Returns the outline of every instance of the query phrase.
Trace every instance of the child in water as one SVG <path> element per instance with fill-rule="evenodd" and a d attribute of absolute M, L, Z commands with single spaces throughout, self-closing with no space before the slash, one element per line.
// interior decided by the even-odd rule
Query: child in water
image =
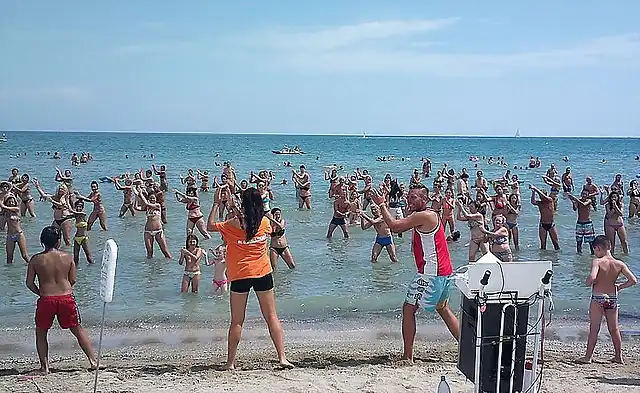
<path fill-rule="evenodd" d="M 203 249 L 199 247 L 199 240 L 194 234 L 188 234 L 186 240 L 185 248 L 182 249 L 178 263 L 181 265 L 185 262 L 185 268 L 181 284 L 181 292 L 188 292 L 190 286 L 194 294 L 197 294 L 199 287 L 199 283 L 201 274 L 200 267 L 200 261 L 203 257 L 204 253 Z"/>
<path fill-rule="evenodd" d="M 228 282 L 226 272 L 226 246 L 222 244 L 213 249 L 209 249 L 213 256 L 213 258 L 210 264 L 214 265 L 214 275 L 212 285 L 212 290 L 214 294 L 222 294 L 227 292 Z"/>

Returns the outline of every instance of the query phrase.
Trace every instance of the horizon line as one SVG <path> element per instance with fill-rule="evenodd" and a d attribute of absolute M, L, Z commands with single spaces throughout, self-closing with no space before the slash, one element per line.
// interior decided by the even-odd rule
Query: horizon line
<path fill-rule="evenodd" d="M 584 135 L 580 136 L 564 135 L 522 135 L 518 136 L 502 134 L 496 135 L 447 134 L 435 134 L 431 135 L 419 134 L 390 134 L 336 133 L 292 133 L 270 132 L 227 132 L 205 131 L 161 131 L 139 130 L 55 130 L 33 129 L 31 130 L 0 130 L 1 133 L 10 133 L 14 132 L 23 133 L 83 133 L 98 134 L 102 133 L 106 134 L 110 133 L 127 134 L 181 134 L 194 135 L 206 134 L 229 135 L 255 135 L 288 136 L 353 136 L 361 138 L 364 134 L 366 138 L 387 137 L 424 137 L 428 138 L 432 137 L 453 138 L 511 138 L 515 139 L 538 138 L 569 138 L 576 139 L 580 138 L 601 139 L 640 139 L 640 136 L 620 135 Z"/>

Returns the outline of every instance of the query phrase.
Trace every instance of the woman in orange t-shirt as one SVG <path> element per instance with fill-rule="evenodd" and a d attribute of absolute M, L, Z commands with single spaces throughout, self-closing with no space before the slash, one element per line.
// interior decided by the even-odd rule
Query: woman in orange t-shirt
<path fill-rule="evenodd" d="M 230 298 L 231 320 L 228 336 L 228 355 L 226 369 L 233 369 L 235 359 L 245 317 L 247 303 L 249 292 L 253 288 L 258 299 L 263 316 L 266 322 L 281 365 L 288 368 L 294 366 L 286 360 L 284 348 L 284 333 L 276 312 L 273 285 L 272 270 L 268 253 L 268 239 L 271 233 L 270 221 L 264 215 L 263 199 L 259 191 L 254 188 L 249 188 L 242 193 L 242 203 L 240 209 L 236 206 L 234 197 L 226 190 L 231 212 L 236 216 L 224 222 L 215 222 L 215 214 L 209 213 L 207 228 L 210 231 L 220 232 L 227 246 L 226 256 L 228 281 L 230 281 Z"/>

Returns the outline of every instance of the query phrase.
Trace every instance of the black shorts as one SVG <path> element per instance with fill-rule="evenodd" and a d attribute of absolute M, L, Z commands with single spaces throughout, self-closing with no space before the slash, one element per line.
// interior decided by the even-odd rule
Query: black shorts
<path fill-rule="evenodd" d="M 252 287 L 256 292 L 268 291 L 274 288 L 272 272 L 262 277 L 258 278 L 239 279 L 241 280 L 232 281 L 230 287 L 230 291 L 238 293 L 249 293 Z"/>

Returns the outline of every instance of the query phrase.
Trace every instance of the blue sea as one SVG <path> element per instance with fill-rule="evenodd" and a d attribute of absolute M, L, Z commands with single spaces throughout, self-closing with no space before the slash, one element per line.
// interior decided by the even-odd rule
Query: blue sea
<path fill-rule="evenodd" d="M 275 276 L 278 312 L 283 319 L 293 321 L 348 321 L 363 324 L 384 317 L 396 318 L 399 314 L 407 283 L 415 272 L 408 240 L 397 239 L 400 263 L 391 265 L 384 251 L 378 264 L 371 264 L 369 255 L 375 232 L 351 228 L 351 238 L 343 240 L 339 230 L 330 242 L 325 237 L 332 210 L 322 167 L 335 164 L 344 166 L 345 172 L 360 168 L 370 170 L 377 185 L 387 172 L 408 183 L 413 168 L 421 168 L 421 157 L 430 157 L 434 170 L 446 163 L 458 170 L 465 167 L 474 172 L 469 156 L 504 156 L 513 172 L 523 180 L 523 212 L 520 218 L 521 251 L 515 256 L 519 260 L 552 260 L 554 269 L 553 290 L 557 315 L 584 320 L 590 292 L 585 283 L 591 257 L 576 255 L 574 233 L 576 215 L 566 198 L 561 198 L 557 222 L 562 248 L 559 252 L 539 250 L 537 232 L 538 210 L 528 203 L 528 182 L 542 186 L 541 176 L 552 162 L 563 170 L 562 156 L 568 155 L 577 185 L 583 184 L 585 176 L 592 176 L 597 184 L 611 184 L 614 173 L 621 173 L 626 184 L 640 172 L 640 162 L 633 160 L 640 149 L 638 139 L 540 138 L 393 137 L 210 134 L 7 132 L 7 142 L 0 143 L 0 176 L 8 176 L 12 167 L 39 178 L 45 190 L 54 191 L 55 166 L 72 170 L 75 187 L 86 195 L 92 180 L 162 164 L 167 166 L 171 187 L 180 188 L 179 175 L 193 167 L 220 175 L 215 162 L 231 161 L 241 178 L 246 178 L 251 170 L 272 169 L 278 178 L 290 178 L 290 168 L 283 167 L 283 159 L 296 165 L 305 164 L 312 177 L 314 197 L 312 211 L 298 211 L 293 186 L 274 186 L 276 200 L 271 205 L 281 207 L 289 224 L 287 237 L 298 268 L 290 271 L 281 260 Z M 108 307 L 107 325 L 117 327 L 142 327 L 162 324 L 203 326 L 228 319 L 228 298 L 210 294 L 211 269 L 204 267 L 200 295 L 179 294 L 179 286 L 183 268 L 174 260 L 165 260 L 156 248 L 155 259 L 146 260 L 143 242 L 144 216 L 117 218 L 123 195 L 105 182 L 100 188 L 107 207 L 109 230 L 105 232 L 94 229 L 90 234 L 90 245 L 99 262 L 105 240 L 112 238 L 118 243 L 119 250 L 114 301 Z M 0 240 L 0 328 L 13 330 L 31 327 L 36 297 L 28 291 L 24 283 L 26 269 L 17 252 L 13 266 L 5 266 L 4 235 Z M 75 292 L 85 325 L 98 325 L 103 307 L 99 298 L 100 264 L 89 265 L 81 258 Z M 171 251 L 176 257 L 184 244 L 185 207 L 168 194 L 168 224 L 165 229 Z M 37 218 L 22 220 L 31 254 L 41 251 L 38 239 L 41 228 L 53 221 L 50 203 L 36 202 Z M 631 220 L 627 225 L 631 255 L 623 258 L 636 273 L 640 273 L 640 220 Z M 621 294 L 621 315 L 630 321 L 640 317 L 640 290 L 632 287 Z M 466 265 L 468 231 L 460 224 L 463 240 L 450 246 L 455 266 Z M 72 168 L 69 159 L 72 152 L 91 151 L 94 161 Z M 301 156 L 280 156 L 270 153 L 284 145 L 299 146 L 308 154 Z M 478 162 L 488 179 L 500 177 L 506 168 Z M 541 157 L 542 169 L 513 170 L 514 166 L 527 167 L 529 155 Z M 592 216 L 598 232 L 602 230 L 602 208 Z M 212 195 L 201 194 L 201 202 L 207 215 Z M 259 316 L 256 300 L 250 300 L 249 315 Z M 376 156 L 396 156 L 396 161 L 379 162 Z M 59 151 L 63 160 L 53 160 L 45 153 Z M 218 245 L 220 239 L 215 237 L 204 246 Z"/>

